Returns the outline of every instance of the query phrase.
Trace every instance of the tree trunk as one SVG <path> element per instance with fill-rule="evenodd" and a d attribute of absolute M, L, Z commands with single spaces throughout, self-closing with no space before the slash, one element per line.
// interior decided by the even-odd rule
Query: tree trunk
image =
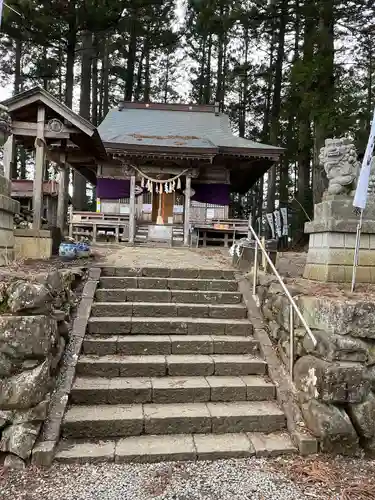
<path fill-rule="evenodd" d="M 144 102 L 150 102 L 151 85 L 150 78 L 150 48 L 149 41 L 147 38 L 145 49 L 145 70 L 144 91 Z M 147 33 L 147 37 L 149 36 Z"/>
<path fill-rule="evenodd" d="M 280 140 L 280 121 L 281 99 L 282 78 L 283 72 L 283 65 L 285 53 L 285 35 L 287 18 L 288 4 L 289 0 L 282 0 L 280 7 L 281 11 L 280 13 L 279 26 L 277 38 L 278 47 L 277 48 L 277 54 L 275 64 L 274 83 L 272 103 L 271 114 L 270 141 L 272 145 L 278 145 Z M 274 164 L 269 172 L 268 179 L 267 206 L 267 212 L 273 212 L 275 208 L 277 173 L 277 166 Z"/>
<path fill-rule="evenodd" d="M 320 149 L 324 146 L 325 139 L 334 136 L 334 116 L 335 112 L 334 95 L 334 17 L 333 0 L 320 0 L 318 16 L 319 14 L 318 30 L 316 40 L 317 47 L 316 60 L 316 102 L 319 103 L 317 107 L 314 119 L 314 151 L 313 174 L 313 200 L 315 204 L 320 202 L 324 191 L 328 185 L 326 176 L 322 165 L 320 165 L 319 158 Z"/>
<path fill-rule="evenodd" d="M 109 110 L 109 66 L 108 39 L 106 38 L 103 43 L 103 48 L 102 71 L 102 95 L 103 93 L 102 102 L 102 117 L 104 118 L 107 114 Z"/>
<path fill-rule="evenodd" d="M 99 43 L 97 35 L 94 36 L 93 46 L 92 69 L 92 106 L 91 104 L 92 112 L 92 122 L 96 127 L 98 124 L 98 95 L 99 91 L 98 78 L 98 67 L 99 47 Z"/>
<path fill-rule="evenodd" d="M 211 98 L 211 69 L 212 47 L 212 35 L 211 32 L 208 39 L 207 60 L 205 77 L 204 92 L 204 104 L 210 104 Z"/>
<path fill-rule="evenodd" d="M 80 102 L 80 116 L 90 121 L 91 87 L 92 63 L 92 33 L 88 31 L 84 31 L 82 35 L 82 48 L 81 71 Z M 73 206 L 75 210 L 86 210 L 87 206 L 86 186 L 86 182 L 83 176 L 76 171 L 74 171 L 73 190 Z"/>
<path fill-rule="evenodd" d="M 136 54 L 137 30 L 137 21 L 136 19 L 137 13 L 134 9 L 131 13 L 130 26 L 130 31 L 129 36 L 130 36 L 128 49 L 127 64 L 126 76 L 125 87 L 125 101 L 131 101 L 133 96 L 134 79 L 134 75 Z"/>
<path fill-rule="evenodd" d="M 68 35 L 67 36 L 67 60 L 66 65 L 65 88 L 65 103 L 68 107 L 72 108 L 73 100 L 74 78 L 74 73 L 75 55 L 77 39 L 77 26 L 75 6 L 75 0 L 70 0 L 69 5 Z"/>

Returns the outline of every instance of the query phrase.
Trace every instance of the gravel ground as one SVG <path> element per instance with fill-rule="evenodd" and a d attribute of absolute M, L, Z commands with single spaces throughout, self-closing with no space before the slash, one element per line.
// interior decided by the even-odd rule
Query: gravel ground
<path fill-rule="evenodd" d="M 48 470 L 27 469 L 23 471 L 0 472 L 0 500 L 6 500 L 214 500 L 306 500 L 310 499 L 331 500 L 375 500 L 374 460 L 313 457 L 306 459 L 298 457 L 282 457 L 278 459 L 266 459 L 226 460 L 214 462 L 181 463 L 137 465 L 139 464 L 57 465 Z"/>

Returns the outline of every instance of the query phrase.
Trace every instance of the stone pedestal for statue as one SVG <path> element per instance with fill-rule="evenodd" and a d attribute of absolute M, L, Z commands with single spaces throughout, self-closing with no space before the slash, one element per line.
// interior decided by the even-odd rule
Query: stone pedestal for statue
<path fill-rule="evenodd" d="M 304 278 L 324 282 L 351 282 L 355 247 L 357 226 L 359 218 L 353 212 L 353 197 L 342 195 L 325 195 L 322 202 L 314 206 L 314 220 L 305 224 L 305 232 L 310 234 L 309 248 L 304 273 Z M 370 198 L 363 216 L 359 257 L 359 265 L 357 269 L 356 278 L 356 283 L 375 283 L 375 200 Z"/>
<path fill-rule="evenodd" d="M 19 212 L 21 205 L 10 197 L 11 191 L 11 181 L 6 178 L 0 173 L 0 266 L 4 266 L 14 259 L 14 246 L 15 242 L 14 235 L 14 224 L 13 220 L 14 214 Z"/>

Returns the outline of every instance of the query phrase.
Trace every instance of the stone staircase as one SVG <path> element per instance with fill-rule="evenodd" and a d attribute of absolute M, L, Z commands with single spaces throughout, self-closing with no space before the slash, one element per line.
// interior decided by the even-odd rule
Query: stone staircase
<path fill-rule="evenodd" d="M 69 406 L 62 425 L 62 437 L 55 460 L 65 462 L 102 461 L 142 461 L 211 459 L 294 452 L 294 447 L 285 431 L 286 419 L 275 401 L 275 387 L 267 377 L 267 367 L 259 352 L 258 344 L 252 335 L 253 329 L 232 271 L 221 270 L 103 268 L 101 277 L 78 364 Z"/>
<path fill-rule="evenodd" d="M 138 246 L 147 245 L 151 245 L 148 242 L 148 225 L 140 225 L 136 229 L 135 242 Z M 182 246 L 183 242 L 183 225 L 173 225 L 172 236 L 172 246 Z M 163 245 L 168 246 L 171 245 L 167 242 L 164 243 L 159 241 L 158 246 L 162 246 Z"/>

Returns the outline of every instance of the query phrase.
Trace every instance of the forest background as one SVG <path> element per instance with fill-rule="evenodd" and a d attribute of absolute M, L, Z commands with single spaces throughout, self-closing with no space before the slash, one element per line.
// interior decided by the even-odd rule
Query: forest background
<path fill-rule="evenodd" d="M 287 206 L 291 215 L 292 233 L 296 242 L 302 236 L 304 222 L 312 213 L 313 204 L 319 202 L 326 185 L 324 170 L 319 163 L 319 152 L 326 138 L 346 136 L 352 138 L 360 155 L 364 154 L 374 105 L 375 79 L 375 2 L 370 0 L 196 0 L 6 0 L 0 34 L 0 99 L 40 85 L 97 126 L 109 110 L 123 100 L 165 102 L 186 102 L 200 104 L 219 102 L 230 116 L 233 132 L 239 136 L 283 147 L 286 151 L 281 161 L 244 196 L 232 195 L 232 215 L 246 219 L 251 211 L 254 220 L 276 208 Z M 79 211 L 94 206 L 95 191 L 89 191 L 80 174 L 73 177 L 73 206 Z M 19 147 L 12 178 L 33 178 L 33 158 Z M 54 168 L 48 168 L 45 176 L 54 176 Z"/>

